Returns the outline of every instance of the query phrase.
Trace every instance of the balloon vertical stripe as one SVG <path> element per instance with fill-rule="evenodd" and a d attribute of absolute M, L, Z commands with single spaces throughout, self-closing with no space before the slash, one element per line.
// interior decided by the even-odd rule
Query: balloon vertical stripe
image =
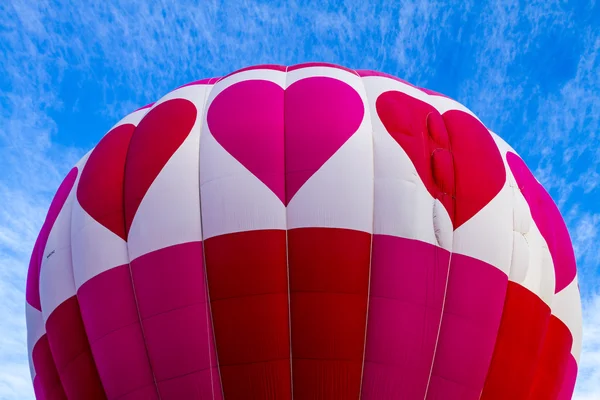
<path fill-rule="evenodd" d="M 158 398 L 156 388 L 144 342 L 131 275 L 127 250 L 123 196 L 126 159 L 131 139 L 137 123 L 145 111 L 139 111 L 127 117 L 110 130 L 92 151 L 86 161 L 77 188 L 77 202 L 73 207 L 72 232 L 74 273 L 81 313 L 99 374 L 108 399 L 123 398 L 144 394 L 147 398 Z M 128 375 L 123 374 L 123 370 L 135 371 Z"/>
<path fill-rule="evenodd" d="M 359 397 L 363 365 L 371 253 L 373 206 L 373 155 L 370 116 L 366 103 L 366 94 L 360 78 L 351 72 L 326 65 L 305 64 L 288 69 L 285 96 L 285 174 L 286 188 L 292 355 L 294 399 L 343 399 Z"/>
<path fill-rule="evenodd" d="M 266 66 L 239 71 L 220 80 L 213 87 L 207 101 L 207 109 L 200 140 L 200 189 L 206 266 L 214 332 L 224 397 L 228 399 L 291 399 L 291 384 L 285 215 L 283 202 L 285 198 L 284 163 L 283 86 L 284 72 L 279 68 Z"/>

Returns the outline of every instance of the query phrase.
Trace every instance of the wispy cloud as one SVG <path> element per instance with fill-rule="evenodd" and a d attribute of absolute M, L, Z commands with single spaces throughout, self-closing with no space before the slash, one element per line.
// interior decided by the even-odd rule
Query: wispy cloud
<path fill-rule="evenodd" d="M 588 195 L 598 189 L 600 162 L 600 95 L 599 89 L 600 83 L 600 29 L 596 28 L 595 32 L 589 29 L 585 32 L 585 51 L 580 57 L 574 77 L 563 85 L 558 93 L 551 93 L 540 102 L 538 109 L 539 117 L 536 126 L 537 135 L 530 131 L 530 137 L 535 136 L 534 142 L 541 156 L 538 168 L 546 178 L 543 183 L 551 189 L 555 189 L 560 202 L 565 203 L 575 190 Z"/>
<path fill-rule="evenodd" d="M 56 143 L 52 139 L 55 127 L 52 120 L 45 115 L 39 103 L 34 106 L 34 102 L 26 96 L 20 103 L 16 97 L 12 99 L 18 107 L 11 108 L 4 106 L 0 111 L 0 169 L 2 173 L 0 181 L 0 290 L 1 297 L 0 323 L 0 399 L 29 399 L 33 395 L 27 361 L 26 330 L 23 317 L 25 308 L 24 295 L 26 272 L 30 253 L 46 213 L 51 196 L 56 189 L 66 168 L 74 163 L 80 151 L 74 148 L 67 148 Z"/>
<path fill-rule="evenodd" d="M 566 216 L 567 223 L 570 228 L 571 236 L 579 267 L 579 274 L 582 276 L 580 285 L 584 293 L 588 292 L 592 295 L 600 291 L 600 279 L 597 278 L 599 273 L 600 263 L 600 256 L 598 242 L 600 235 L 600 212 L 596 212 L 582 211 L 578 206 L 574 206 Z"/>
<path fill-rule="evenodd" d="M 600 292 L 597 294 L 584 299 L 583 306 L 584 333 L 583 340 L 582 357 L 577 385 L 578 389 L 573 399 L 576 400 L 595 400 L 600 398 Z"/>

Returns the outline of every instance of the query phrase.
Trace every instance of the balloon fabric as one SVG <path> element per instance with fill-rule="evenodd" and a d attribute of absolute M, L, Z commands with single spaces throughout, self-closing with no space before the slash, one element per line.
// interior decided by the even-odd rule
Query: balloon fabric
<path fill-rule="evenodd" d="M 574 389 L 582 338 L 581 305 L 572 243 L 557 206 L 515 151 L 460 102 L 386 74 L 321 63 L 290 66 L 260 65 L 184 85 L 155 102 L 124 117 L 69 172 L 56 193 L 32 253 L 26 288 L 26 311 L 31 375 L 37 399 L 314 399 L 411 400 L 570 399 Z"/>

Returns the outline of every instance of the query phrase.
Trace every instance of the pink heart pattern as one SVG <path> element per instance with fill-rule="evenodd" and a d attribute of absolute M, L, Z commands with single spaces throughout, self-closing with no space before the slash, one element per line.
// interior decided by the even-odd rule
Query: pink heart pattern
<path fill-rule="evenodd" d="M 77 189 L 77 198 L 82 208 L 99 223 L 119 237 L 126 241 L 126 233 L 123 218 L 123 180 L 128 147 L 135 128 L 133 124 L 123 124 L 113 129 L 102 138 L 90 155 L 82 172 Z"/>
<path fill-rule="evenodd" d="M 523 195 L 529 206 L 534 222 L 547 243 L 553 262 L 555 273 L 555 293 L 559 292 L 571 283 L 576 275 L 576 261 L 573 248 L 568 230 L 557 206 L 550 195 L 536 179 L 522 159 L 514 153 L 508 152 L 506 156 L 507 162 Z"/>
<path fill-rule="evenodd" d="M 262 80 L 248 80 L 231 85 L 216 96 L 208 109 L 207 120 L 210 131 L 217 142 L 239 162 L 267 186 L 286 206 L 300 189 L 348 140 L 357 130 L 364 117 L 364 105 L 358 93 L 349 85 L 339 80 L 327 77 L 310 77 L 295 82 L 285 90 L 273 82 Z"/>
<path fill-rule="evenodd" d="M 127 240 L 129 229 L 140 203 L 150 186 L 167 162 L 189 134 L 196 118 L 196 108 L 189 100 L 175 99 L 164 102 L 149 111 L 137 127 L 131 124 L 120 125 L 109 132 L 92 151 L 83 171 L 77 190 L 77 197 L 83 209 L 99 223 L 124 240 Z"/>
<path fill-rule="evenodd" d="M 462 111 L 452 110 L 441 115 L 433 106 L 401 92 L 389 91 L 380 95 L 376 102 L 377 113 L 388 132 L 408 155 L 430 194 L 441 201 L 449 213 L 455 230 L 475 215 L 499 193 L 506 179 L 506 172 L 501 155 L 490 133 L 476 118 Z"/>
<path fill-rule="evenodd" d="M 194 104 L 188 100 L 179 98 L 166 101 L 153 108 L 144 117 L 136 128 L 128 148 L 124 182 L 125 226 L 127 235 L 141 202 L 149 188 L 165 165 L 189 135 L 197 117 L 197 110 Z"/>

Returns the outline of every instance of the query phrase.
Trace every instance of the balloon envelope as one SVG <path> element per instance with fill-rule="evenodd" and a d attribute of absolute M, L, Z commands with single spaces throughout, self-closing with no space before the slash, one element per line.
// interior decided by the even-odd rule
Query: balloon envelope
<path fill-rule="evenodd" d="M 205 79 L 180 87 L 153 104 L 127 115 L 70 171 L 55 195 L 33 251 L 27 281 L 27 321 L 31 376 L 38 399 L 389 399 L 566 399 L 572 396 L 581 346 L 581 310 L 574 255 L 567 228 L 554 202 L 514 150 L 459 102 L 377 71 L 357 71 L 330 64 L 313 63 L 287 67 L 275 65 L 252 66 L 221 78 Z"/>

